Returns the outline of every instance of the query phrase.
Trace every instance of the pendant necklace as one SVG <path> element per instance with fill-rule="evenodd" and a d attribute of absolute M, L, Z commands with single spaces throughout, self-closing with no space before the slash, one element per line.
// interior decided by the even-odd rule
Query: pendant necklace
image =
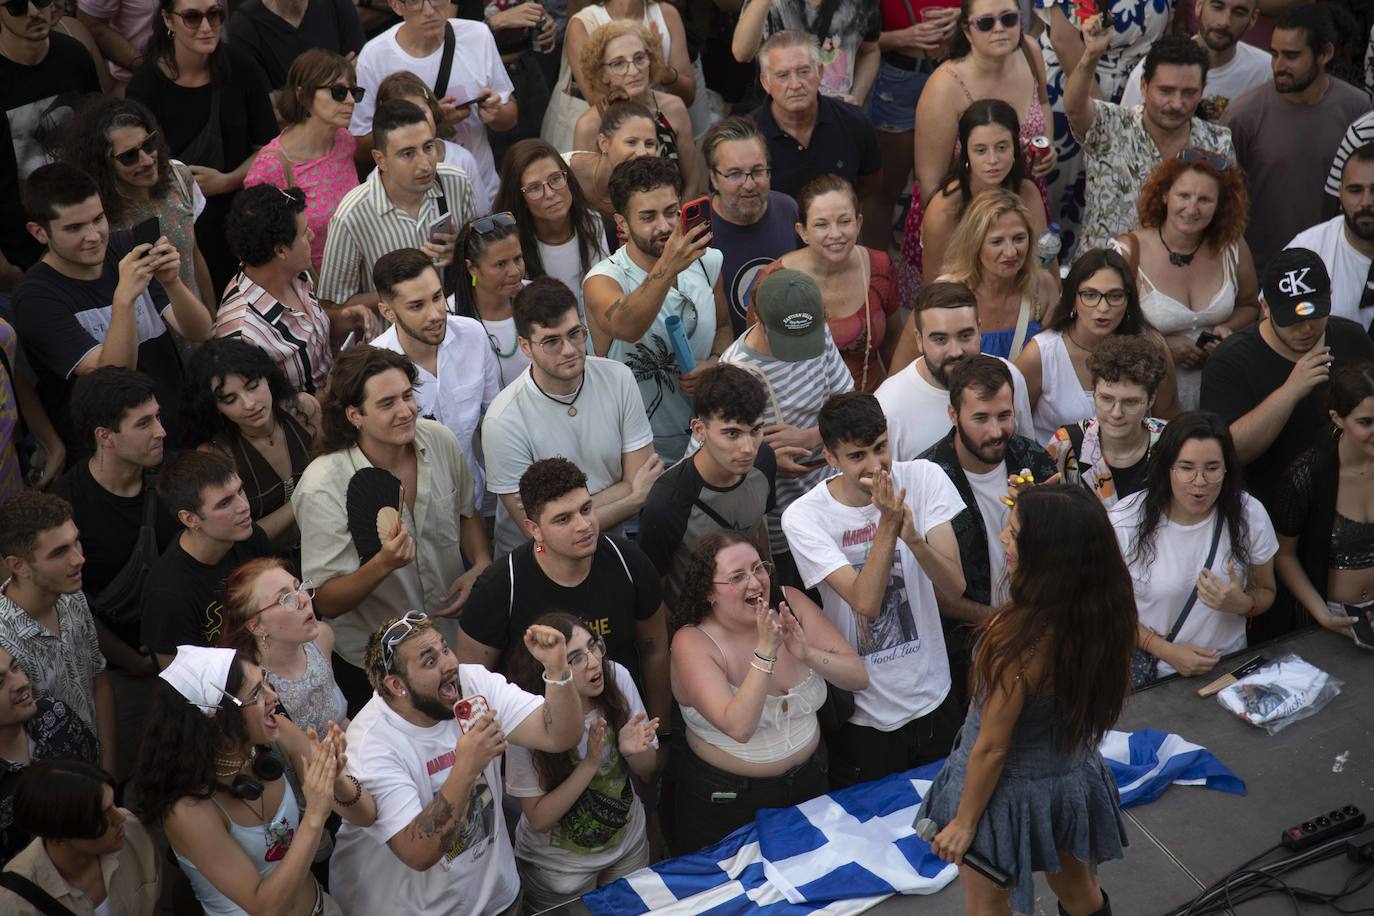
<path fill-rule="evenodd" d="M 1157 231 L 1160 241 L 1166 250 L 1170 264 L 1176 267 L 1186 267 L 1191 264 L 1197 252 L 1202 246 L 1203 242 L 1201 240 L 1193 251 L 1188 253 L 1182 253 L 1173 251 L 1163 237 L 1162 232 L 1162 226 Z"/>
<path fill-rule="evenodd" d="M 570 400 L 564 400 L 543 390 L 534 379 L 532 372 L 529 379 L 536 389 L 547 398 L 556 403 L 565 406 L 569 417 L 576 417 L 578 413 L 575 403 L 579 396 L 585 383 L 585 373 L 580 381 L 576 390 L 572 395 Z"/>

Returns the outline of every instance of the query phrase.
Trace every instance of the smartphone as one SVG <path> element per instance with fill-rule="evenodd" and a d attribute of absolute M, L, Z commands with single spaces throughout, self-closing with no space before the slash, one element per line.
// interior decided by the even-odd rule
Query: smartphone
<path fill-rule="evenodd" d="M 491 96 L 490 92 L 472 99 L 468 101 L 457 104 L 454 108 L 461 108 L 473 105 L 480 105 L 486 102 Z"/>
<path fill-rule="evenodd" d="M 454 220 L 453 213 L 451 212 L 442 215 L 430 223 L 427 232 L 427 236 L 429 240 L 434 241 L 440 236 L 446 237 L 450 235 L 454 232 Z"/>
<path fill-rule="evenodd" d="M 484 715 L 491 711 L 489 704 L 484 695 L 479 694 L 460 699 L 453 706 L 454 717 L 458 724 L 461 732 L 465 733 Z"/>
<path fill-rule="evenodd" d="M 681 212 L 682 234 L 687 235 L 696 227 L 703 224 L 710 226 L 711 219 L 710 196 L 704 196 L 684 203 Z"/>
<path fill-rule="evenodd" d="M 1357 645 L 1363 648 L 1374 649 L 1374 607 L 1367 606 L 1361 607 L 1348 605 L 1344 606 L 1347 614 L 1356 620 L 1352 627 Z"/>
<path fill-rule="evenodd" d="M 345 338 L 340 347 L 340 352 L 346 350 L 357 342 L 357 334 L 356 330 L 351 330 Z"/>
<path fill-rule="evenodd" d="M 823 455 L 818 457 L 809 458 L 795 462 L 801 467 L 811 469 L 822 467 L 828 463 Z"/>
<path fill-rule="evenodd" d="M 1220 342 L 1222 338 L 1214 332 L 1205 330 L 1200 332 L 1196 340 L 1196 346 L 1199 348 L 1204 348 L 1215 342 Z"/>
<path fill-rule="evenodd" d="M 135 225 L 132 229 L 133 241 L 135 246 L 143 244 L 155 244 L 161 236 L 160 223 L 158 216 L 153 216 Z"/>

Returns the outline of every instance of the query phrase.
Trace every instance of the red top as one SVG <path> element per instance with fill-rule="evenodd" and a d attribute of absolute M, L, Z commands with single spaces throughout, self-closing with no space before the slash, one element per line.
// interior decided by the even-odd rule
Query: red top
<path fill-rule="evenodd" d="M 908 5 L 912 13 L 919 17 L 922 9 L 933 7 L 943 7 L 956 8 L 960 6 L 959 0 L 881 0 L 882 18 L 882 30 L 887 31 L 896 31 L 916 24 L 908 13 Z"/>

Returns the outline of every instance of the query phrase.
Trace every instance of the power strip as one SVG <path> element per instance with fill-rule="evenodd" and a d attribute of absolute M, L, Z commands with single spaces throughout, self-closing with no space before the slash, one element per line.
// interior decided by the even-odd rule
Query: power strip
<path fill-rule="evenodd" d="M 1366 816 L 1360 809 L 1353 805 L 1347 805 L 1288 828 L 1283 833 L 1281 839 L 1282 844 L 1289 849 L 1296 851 L 1302 850 L 1360 828 L 1365 824 Z"/>

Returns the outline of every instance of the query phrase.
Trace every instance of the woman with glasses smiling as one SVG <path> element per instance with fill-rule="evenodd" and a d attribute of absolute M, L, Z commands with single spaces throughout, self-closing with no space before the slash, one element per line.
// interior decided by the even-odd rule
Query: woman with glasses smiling
<path fill-rule="evenodd" d="M 1250 205 L 1243 178 L 1228 157 L 1190 146 L 1156 166 L 1137 199 L 1138 227 L 1112 241 L 1111 246 L 1124 255 L 1135 270 L 1141 289 L 1141 307 L 1145 316 L 1164 337 L 1178 370 L 1179 401 L 1183 410 L 1194 410 L 1199 404 L 1202 369 L 1209 355 L 1231 332 L 1249 326 L 1257 319 L 1259 286 L 1251 253 L 1244 237 Z"/>
<path fill-rule="evenodd" d="M 226 7 L 218 0 L 160 0 L 160 16 L 143 66 L 129 82 L 126 95 L 144 103 L 160 123 L 172 155 L 188 165 L 207 202 L 194 227 L 215 289 L 223 289 L 237 271 L 237 263 L 225 239 L 224 222 L 235 193 L 240 189 L 257 150 L 275 136 L 277 128 L 265 76 L 246 53 L 224 44 L 221 39 Z"/>
<path fill-rule="evenodd" d="M 1274 559 L 1279 549 L 1275 531 L 1263 504 L 1243 490 L 1242 468 L 1227 425 L 1215 414 L 1200 411 L 1184 413 L 1169 423 L 1153 451 L 1144 490 L 1119 501 L 1108 512 L 1132 577 L 1139 619 L 1138 652 L 1132 663 L 1132 679 L 1137 686 L 1176 672 L 1192 677 L 1212 670 L 1220 657 L 1245 647 L 1247 619 L 1267 610 L 1275 596 Z"/>
<path fill-rule="evenodd" d="M 761 560 L 757 547 L 743 532 L 721 531 L 704 537 L 692 552 L 675 615 L 671 660 L 671 683 L 686 726 L 686 746 L 673 756 L 677 775 L 673 850 L 679 854 L 713 843 L 753 818 L 759 807 L 789 807 L 828 791 L 828 757 L 821 738 L 817 713 L 827 699 L 828 683 L 848 692 L 866 689 L 869 675 L 855 650 L 804 593 L 794 588 L 781 588 L 782 599 L 774 605 L 771 562 Z"/>
<path fill-rule="evenodd" d="M 330 219 L 345 195 L 359 183 L 354 158 L 355 142 L 348 129 L 355 104 L 363 99 L 366 90 L 357 85 L 353 64 L 338 54 L 320 49 L 309 49 L 298 56 L 290 66 L 280 97 L 281 117 L 286 126 L 281 133 L 259 150 L 244 180 L 244 185 L 267 184 L 280 188 L 299 187 L 305 192 L 307 225 L 312 231 L 311 260 L 316 276 L 320 271 Z"/>
<path fill-rule="evenodd" d="M 315 616 L 313 605 L 314 586 L 310 580 L 299 581 L 278 558 L 259 558 L 240 565 L 228 578 L 225 593 L 222 645 L 254 658 L 262 668 L 289 716 L 303 730 L 313 728 L 319 733 L 327 733 L 331 722 L 346 730 L 348 723 L 346 699 L 334 678 L 330 662 L 334 641 L 333 628 Z"/>
<path fill-rule="evenodd" d="M 1049 443 L 1058 429 L 1094 416 L 1093 385 L 1087 359 L 1112 335 L 1139 335 L 1157 347 L 1165 358 L 1165 376 L 1158 389 L 1155 416 L 1168 419 L 1178 414 L 1175 369 L 1162 339 L 1149 325 L 1141 310 L 1133 273 L 1121 254 L 1107 249 L 1092 249 L 1080 256 L 1065 279 L 1059 302 L 1052 309 L 1042 330 L 1030 340 L 1015 362 L 1025 377 L 1037 441 Z"/>

